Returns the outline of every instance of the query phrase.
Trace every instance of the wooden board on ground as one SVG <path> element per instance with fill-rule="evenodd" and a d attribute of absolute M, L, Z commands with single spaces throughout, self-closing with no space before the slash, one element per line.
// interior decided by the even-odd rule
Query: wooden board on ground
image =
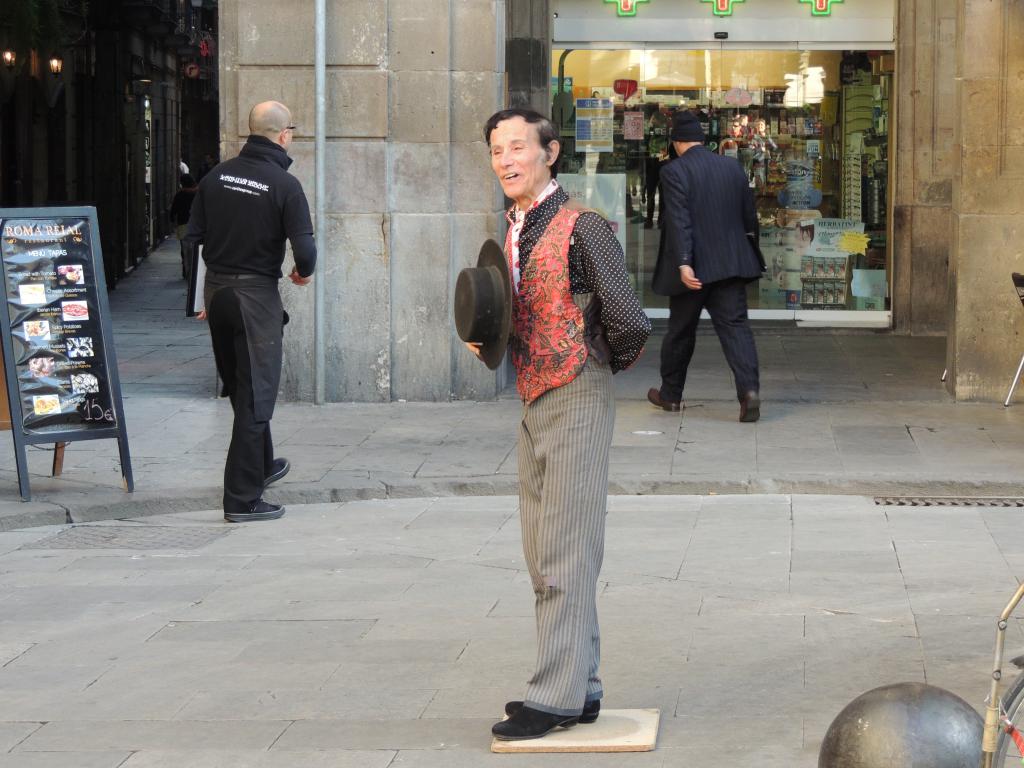
<path fill-rule="evenodd" d="M 542 738 L 517 741 L 492 740 L 491 751 L 495 753 L 568 753 L 643 752 L 655 750 L 660 719 L 660 709 L 631 709 L 627 710 L 602 710 L 596 723 L 575 726 L 568 729 L 561 729 Z"/>

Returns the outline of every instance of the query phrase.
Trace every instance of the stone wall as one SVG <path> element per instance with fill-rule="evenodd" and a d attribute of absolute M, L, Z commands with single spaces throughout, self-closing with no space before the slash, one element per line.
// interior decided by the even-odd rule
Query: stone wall
<path fill-rule="evenodd" d="M 954 140 L 956 117 L 955 66 L 956 26 L 956 0 L 902 0 L 898 4 L 896 103 L 896 153 L 892 179 L 895 186 L 893 234 L 893 306 L 895 331 L 907 334 L 945 333 L 951 228 Z"/>
<path fill-rule="evenodd" d="M 457 270 L 475 261 L 480 242 L 497 234 L 501 196 L 490 170 L 482 134 L 483 121 L 504 101 L 504 0 L 335 0 L 327 3 L 327 73 L 326 242 L 318 243 L 320 258 L 316 279 L 327 282 L 327 399 L 333 401 L 443 400 L 453 397 L 487 398 L 496 396 L 498 379 L 468 354 L 455 334 L 450 303 Z M 220 0 L 221 157 L 235 156 L 247 135 L 247 114 L 253 103 L 274 98 L 291 107 L 298 130 L 290 153 L 295 160 L 291 170 L 301 181 L 314 209 L 314 1 Z M 284 280 L 282 290 L 292 322 L 286 330 L 283 398 L 313 400 L 313 286 L 298 288 Z"/>
<path fill-rule="evenodd" d="M 958 107 L 956 111 L 954 171 L 952 194 L 952 233 L 947 354 L 951 388 L 958 400 L 1003 400 L 1024 347 L 1024 312 L 1009 279 L 1012 271 L 1024 271 L 1024 126 L 1019 115 L 1024 92 L 1024 49 L 1020 44 L 1024 31 L 1024 10 L 1019 0 L 958 0 L 957 70 L 956 75 Z"/>

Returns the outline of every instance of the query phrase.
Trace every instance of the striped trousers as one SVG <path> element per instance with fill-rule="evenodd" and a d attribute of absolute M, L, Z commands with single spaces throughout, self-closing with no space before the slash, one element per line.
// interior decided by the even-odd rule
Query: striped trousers
<path fill-rule="evenodd" d="M 596 606 L 597 582 L 603 559 L 607 505 L 609 452 L 614 424 L 615 404 L 610 367 L 589 358 L 579 375 L 570 383 L 547 392 L 526 407 L 519 430 L 518 453 L 521 518 L 524 553 L 534 590 L 538 646 L 536 668 L 524 696 L 525 705 L 550 714 L 573 715 L 581 713 L 584 703 L 601 698 L 604 693 L 598 671 L 600 656 L 600 637 Z"/>

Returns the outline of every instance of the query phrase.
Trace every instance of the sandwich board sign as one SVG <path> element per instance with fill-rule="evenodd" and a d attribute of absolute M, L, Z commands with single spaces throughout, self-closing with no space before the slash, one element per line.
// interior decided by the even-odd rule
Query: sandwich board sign
<path fill-rule="evenodd" d="M 60 444 L 78 440 L 117 439 L 124 487 L 129 492 L 134 490 L 126 427 L 110 320 L 96 210 L 92 207 L 0 208 L 0 252 L 6 309 L 0 312 L 3 352 L 21 499 L 31 499 L 26 446 L 47 443 Z"/>

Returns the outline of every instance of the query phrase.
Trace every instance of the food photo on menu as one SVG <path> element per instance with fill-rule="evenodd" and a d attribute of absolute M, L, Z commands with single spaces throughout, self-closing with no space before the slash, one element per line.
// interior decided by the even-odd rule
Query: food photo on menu
<path fill-rule="evenodd" d="M 48 321 L 37 321 L 25 321 L 22 326 L 24 335 L 27 341 L 49 341 L 51 337 L 50 325 Z"/>
<path fill-rule="evenodd" d="M 99 382 L 96 376 L 88 373 L 71 374 L 71 380 L 72 392 L 75 394 L 95 394 L 99 392 Z"/>
<path fill-rule="evenodd" d="M 65 301 L 61 303 L 63 320 L 71 322 L 77 322 L 89 319 L 88 304 L 86 301 Z"/>
<path fill-rule="evenodd" d="M 40 283 L 30 283 L 28 284 L 22 284 L 18 286 L 20 300 L 23 305 L 42 305 L 47 303 L 46 288 L 44 284 Z"/>
<path fill-rule="evenodd" d="M 94 357 L 93 337 L 71 337 L 66 339 L 66 347 L 69 358 L 90 358 Z"/>
<path fill-rule="evenodd" d="M 31 358 L 28 362 L 28 367 L 32 376 L 36 378 L 44 378 L 53 376 L 55 369 L 55 362 L 54 358 L 45 356 Z"/>
<path fill-rule="evenodd" d="M 44 416 L 61 413 L 60 401 L 59 396 L 55 395 L 32 396 L 34 414 L 38 416 Z"/>
<path fill-rule="evenodd" d="M 82 265 L 78 264 L 70 264 L 66 265 L 59 265 L 56 267 L 58 278 L 58 285 L 63 286 L 84 284 L 84 274 Z"/>

